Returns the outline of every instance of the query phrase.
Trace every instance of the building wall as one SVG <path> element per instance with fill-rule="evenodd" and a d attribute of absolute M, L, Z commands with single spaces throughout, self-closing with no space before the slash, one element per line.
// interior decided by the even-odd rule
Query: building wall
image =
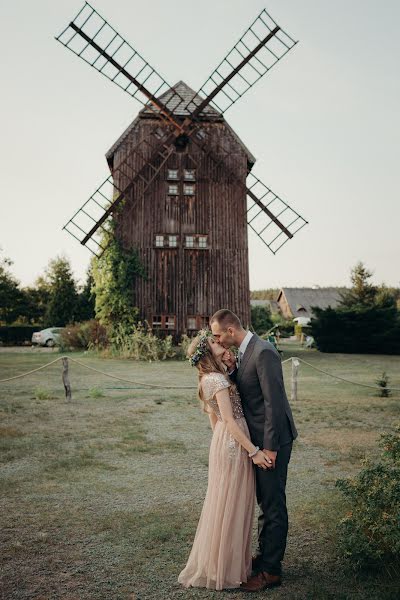
<path fill-rule="evenodd" d="M 156 316 L 176 316 L 175 329 L 170 332 L 180 335 L 188 330 L 188 317 L 196 318 L 196 330 L 219 308 L 226 307 L 237 313 L 246 326 L 250 321 L 249 277 L 245 189 L 230 179 L 228 172 L 221 166 L 217 167 L 194 143 L 190 142 L 184 151 L 172 153 L 147 191 L 143 194 L 143 184 L 138 184 L 132 189 L 117 216 L 117 232 L 126 248 L 136 247 L 148 274 L 148 280 L 138 280 L 133 291 L 135 305 L 139 307 L 142 317 L 151 324 Z M 221 122 L 203 124 L 214 152 L 218 152 L 219 144 L 229 151 L 229 167 L 241 176 L 244 184 L 247 173 L 247 157 L 242 148 Z M 114 155 L 114 179 L 117 186 L 122 189 L 130 180 L 129 164 L 121 173 L 118 169 L 133 147 L 141 140 L 148 139 L 155 127 L 159 127 L 161 122 L 143 117 Z M 195 170 L 195 196 L 184 196 L 182 176 L 184 169 Z M 185 243 L 186 235 L 207 236 L 207 248 L 186 248 Z M 156 247 L 155 240 L 157 235 L 177 235 L 177 248 Z M 169 185 L 176 183 L 168 178 L 168 169 L 177 169 L 179 174 L 178 188 L 181 193 L 175 196 L 168 193 Z M 151 149 L 146 147 L 142 156 L 137 156 L 129 162 L 134 172 L 151 154 Z"/>

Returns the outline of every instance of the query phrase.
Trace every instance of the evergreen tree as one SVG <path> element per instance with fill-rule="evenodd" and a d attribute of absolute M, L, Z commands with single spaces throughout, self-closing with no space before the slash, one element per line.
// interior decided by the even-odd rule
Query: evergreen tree
<path fill-rule="evenodd" d="M 0 321 L 10 324 L 19 317 L 20 312 L 23 299 L 23 295 L 19 287 L 19 283 L 10 272 L 8 268 L 12 265 L 12 261 L 8 258 L 0 255 Z"/>
<path fill-rule="evenodd" d="M 69 262 L 66 258 L 58 257 L 50 262 L 46 274 L 46 280 L 49 286 L 50 296 L 44 319 L 46 326 L 63 326 L 74 321 L 76 316 L 78 299 L 76 284 L 71 271 L 71 267 Z"/>
<path fill-rule="evenodd" d="M 352 285 L 351 289 L 345 291 L 340 294 L 341 298 L 340 305 L 344 307 L 353 308 L 369 307 L 374 305 L 378 289 L 369 282 L 369 280 L 372 276 L 372 272 L 369 271 L 362 262 L 358 262 L 351 272 L 351 279 Z"/>
<path fill-rule="evenodd" d="M 342 294 L 342 301 L 336 309 L 330 307 L 326 309 L 312 308 L 315 316 L 311 322 L 311 330 L 319 350 L 329 352 L 400 354 L 400 316 L 396 306 L 396 299 L 392 290 L 384 286 L 376 287 L 369 283 L 371 274 L 361 262 L 352 271 L 351 278 L 353 286 L 350 290 Z"/>

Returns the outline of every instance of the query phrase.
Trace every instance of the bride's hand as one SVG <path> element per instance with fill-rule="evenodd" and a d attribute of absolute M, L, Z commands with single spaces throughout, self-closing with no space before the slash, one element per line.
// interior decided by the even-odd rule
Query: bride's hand
<path fill-rule="evenodd" d="M 230 371 L 236 368 L 236 361 L 235 357 L 231 351 L 230 350 L 226 350 L 226 352 L 222 355 L 222 359 L 223 363 L 227 366 Z"/>
<path fill-rule="evenodd" d="M 259 450 L 256 455 L 252 457 L 252 460 L 254 464 L 265 470 L 271 468 L 272 466 L 269 458 L 265 455 L 263 451 Z"/>

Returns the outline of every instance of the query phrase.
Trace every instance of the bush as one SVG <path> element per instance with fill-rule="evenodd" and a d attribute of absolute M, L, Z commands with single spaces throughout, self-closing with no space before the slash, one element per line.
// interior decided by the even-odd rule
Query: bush
<path fill-rule="evenodd" d="M 193 338 L 188 336 L 184 333 L 181 337 L 181 340 L 179 344 L 179 350 L 177 354 L 177 357 L 183 359 L 181 360 L 186 360 L 187 356 L 187 351 L 191 342 Z"/>
<path fill-rule="evenodd" d="M 109 351 L 111 355 L 138 360 L 156 361 L 175 357 L 176 353 L 173 347 L 173 339 L 171 335 L 167 336 L 163 339 L 156 336 L 148 329 L 147 323 L 144 324 L 139 322 L 138 325 L 119 324 L 113 327 L 113 335 Z"/>
<path fill-rule="evenodd" d="M 98 320 L 92 319 L 82 323 L 68 325 L 61 333 L 61 349 L 86 349 L 93 350 L 104 349 L 108 344 L 107 332 L 105 327 L 100 324 Z"/>
<path fill-rule="evenodd" d="M 364 308 L 350 308 L 326 309 L 314 308 L 314 313 L 316 317 L 311 320 L 311 335 L 315 338 L 317 347 L 321 352 L 367 353 L 386 354 L 400 354 L 400 319 L 396 308 L 392 306 L 388 307 L 373 306 Z"/>
<path fill-rule="evenodd" d="M 350 512 L 339 522 L 339 550 L 343 558 L 354 568 L 388 566 L 398 564 L 400 560 L 400 529 L 399 525 L 400 511 L 400 425 L 393 434 L 382 435 L 380 445 L 382 449 L 381 458 L 378 462 L 373 462 L 364 461 L 364 467 L 353 480 L 337 480 L 336 485 L 350 502 Z"/>
<path fill-rule="evenodd" d="M 17 326 L 0 326 L 0 344 L 9 345 L 22 345 L 25 343 L 31 342 L 32 335 L 33 333 L 41 330 L 42 328 L 39 326 L 15 325 Z"/>
<path fill-rule="evenodd" d="M 255 332 L 259 335 L 265 334 L 268 330 L 272 328 L 273 324 L 270 310 L 265 306 L 251 306 L 251 323 L 253 328 Z"/>

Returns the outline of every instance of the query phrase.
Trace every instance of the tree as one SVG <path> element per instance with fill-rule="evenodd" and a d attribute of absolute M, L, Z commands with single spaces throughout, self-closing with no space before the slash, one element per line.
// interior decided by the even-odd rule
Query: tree
<path fill-rule="evenodd" d="M 33 324 L 44 325 L 46 312 L 49 304 L 51 294 L 50 285 L 44 276 L 39 276 L 33 286 L 27 287 L 22 289 L 23 297 L 23 303 L 20 317 L 26 322 Z"/>
<path fill-rule="evenodd" d="M 369 283 L 371 274 L 362 263 L 358 263 L 351 273 L 352 288 L 346 292 L 342 293 L 342 300 L 336 309 L 330 308 L 324 309 L 313 307 L 314 317 L 311 321 L 311 333 L 315 339 L 318 349 L 325 352 L 400 354 L 400 316 L 396 306 L 396 299 L 391 290 L 384 286 L 376 287 Z"/>
<path fill-rule="evenodd" d="M 369 283 L 369 279 L 372 277 L 372 273 L 366 268 L 362 262 L 358 262 L 351 272 L 351 277 L 352 287 L 344 292 L 340 293 L 341 298 L 340 305 L 344 307 L 352 308 L 359 307 L 365 307 L 372 306 L 375 302 L 378 290 L 378 288 Z"/>
<path fill-rule="evenodd" d="M 86 280 L 84 284 L 81 288 L 78 294 L 76 316 L 76 320 L 81 322 L 90 320 L 95 317 L 95 296 L 93 290 L 94 285 L 94 281 L 92 273 L 92 269 L 89 267 L 87 274 Z"/>
<path fill-rule="evenodd" d="M 264 306 L 253 306 L 251 309 L 251 320 L 252 326 L 255 332 L 259 335 L 266 333 L 273 325 L 273 323 L 270 310 Z"/>
<path fill-rule="evenodd" d="M 78 297 L 75 280 L 72 275 L 70 263 L 65 257 L 58 257 L 50 262 L 46 272 L 46 281 L 49 287 L 49 301 L 44 318 L 45 326 L 63 326 L 75 320 L 77 309 Z"/>
<path fill-rule="evenodd" d="M 13 264 L 10 259 L 0 254 L 0 321 L 4 321 L 6 324 L 10 324 L 19 317 L 23 296 L 19 287 L 19 283 L 9 271 L 9 267 Z"/>

